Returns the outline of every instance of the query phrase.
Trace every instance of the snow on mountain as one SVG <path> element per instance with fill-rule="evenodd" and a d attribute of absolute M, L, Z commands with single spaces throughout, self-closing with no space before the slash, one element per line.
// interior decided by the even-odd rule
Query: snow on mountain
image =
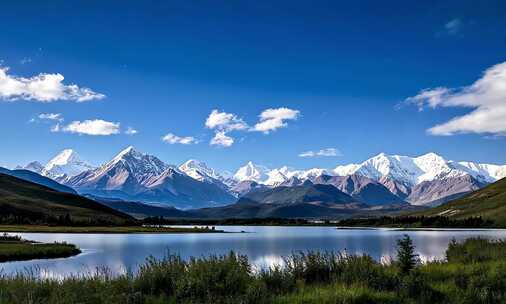
<path fill-rule="evenodd" d="M 267 172 L 267 179 L 261 182 L 262 184 L 270 186 L 276 186 L 280 185 L 285 182 L 289 178 L 279 169 L 274 169 Z"/>
<path fill-rule="evenodd" d="M 31 171 L 36 173 L 41 174 L 44 168 L 44 167 L 41 163 L 37 161 L 32 161 L 34 162 L 31 162 L 25 166 L 17 166 L 16 169 L 23 169 Z"/>
<path fill-rule="evenodd" d="M 506 166 L 482 165 L 466 162 L 457 163 L 445 160 L 444 158 L 434 153 L 429 153 L 413 158 L 405 156 L 393 155 L 389 155 L 382 153 L 359 164 L 353 164 L 342 166 L 337 166 L 333 171 L 334 175 L 344 176 L 352 174 L 357 174 L 365 176 L 378 181 L 384 178 L 389 178 L 408 185 L 414 186 L 423 182 L 444 179 L 461 177 L 466 175 L 470 175 L 474 177 L 483 176 L 485 182 L 492 182 L 501 177 L 506 176 Z"/>
<path fill-rule="evenodd" d="M 270 169 L 266 167 L 254 164 L 250 161 L 244 166 L 239 169 L 234 176 L 234 179 L 239 182 L 248 181 L 253 181 L 259 184 L 274 187 L 284 184 L 294 178 L 301 180 L 306 180 L 318 177 L 324 174 L 329 174 L 328 169 L 315 168 L 307 170 L 297 170 L 284 166 L 280 168 Z"/>
<path fill-rule="evenodd" d="M 84 172 L 70 179 L 67 184 L 75 188 L 80 192 L 105 197 L 111 197 L 160 204 L 168 204 L 182 208 L 195 208 L 221 205 L 234 202 L 235 198 L 225 190 L 225 186 L 219 181 L 207 179 L 199 180 L 191 176 L 174 166 L 165 163 L 156 157 L 136 151 L 133 147 L 129 147 L 119 153 L 114 158 L 97 169 Z M 183 168 L 192 174 L 197 172 L 201 175 L 206 167 L 202 164 L 195 161 L 186 164 Z M 208 167 L 207 173 L 212 172 Z"/>
<path fill-rule="evenodd" d="M 47 163 L 44 167 L 42 171 L 42 175 L 55 179 L 61 178 L 62 176 L 70 177 L 74 176 L 88 170 L 94 169 L 94 167 L 88 163 L 80 159 L 79 155 L 71 149 L 65 149 Z"/>
<path fill-rule="evenodd" d="M 269 178 L 268 174 L 269 169 L 263 166 L 257 165 L 250 161 L 244 166 L 239 168 L 234 175 L 233 179 L 239 182 L 246 181 L 254 181 L 258 183 L 261 183 Z"/>
<path fill-rule="evenodd" d="M 472 162 L 451 162 L 452 166 L 458 169 L 466 172 L 478 180 L 484 182 L 491 183 L 506 177 L 506 165 L 500 166 L 501 165 L 485 164 L 480 164 Z"/>
<path fill-rule="evenodd" d="M 209 167 L 203 162 L 191 159 L 179 166 L 179 170 L 184 173 L 193 178 L 199 181 L 214 181 L 212 180 L 224 181 L 224 177 L 219 174 L 213 169 Z"/>
<path fill-rule="evenodd" d="M 149 179 L 160 175 L 171 166 L 165 163 L 154 156 L 142 153 L 137 151 L 131 146 L 130 146 L 119 153 L 110 161 L 98 168 L 84 173 L 71 180 L 73 184 L 78 187 L 85 185 L 94 183 L 103 184 L 102 188 L 107 189 L 115 189 L 120 188 L 130 183 L 136 185 L 140 185 Z"/>
<path fill-rule="evenodd" d="M 32 162 L 25 166 L 18 166 L 17 169 L 23 169 L 28 170 L 61 182 L 71 177 L 88 170 L 94 169 L 94 167 L 88 163 L 80 159 L 79 155 L 71 149 L 65 149 L 53 158 L 45 165 L 43 165 L 37 161 Z"/>

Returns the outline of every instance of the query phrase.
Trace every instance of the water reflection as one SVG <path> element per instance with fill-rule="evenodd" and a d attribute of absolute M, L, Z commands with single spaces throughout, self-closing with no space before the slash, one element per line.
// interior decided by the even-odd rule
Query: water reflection
<path fill-rule="evenodd" d="M 283 263 L 282 257 L 297 251 L 319 250 L 326 251 L 345 251 L 350 254 L 368 254 L 383 263 L 396 255 L 396 241 L 405 234 L 410 235 L 422 260 L 443 259 L 447 245 L 452 238 L 459 240 L 474 236 L 478 236 L 495 239 L 506 238 L 506 230 L 490 230 L 472 231 L 468 230 L 426 231 L 401 231 L 388 229 L 372 230 L 340 230 L 330 227 L 258 227 L 228 226 L 216 228 L 236 232 L 244 231 L 248 233 L 206 234 L 48 234 L 25 233 L 19 234 L 24 238 L 44 242 L 64 241 L 76 244 L 83 250 L 83 254 L 71 258 L 4 263 L 0 264 L 0 268 L 7 274 L 30 271 L 34 274 L 43 277 L 58 278 L 72 274 L 91 275 L 105 266 L 112 274 L 122 274 L 128 272 L 135 272 L 148 256 L 163 258 L 168 252 L 181 255 L 184 259 L 193 256 L 207 256 L 211 254 L 226 254 L 231 250 L 248 256 L 257 268 Z"/>

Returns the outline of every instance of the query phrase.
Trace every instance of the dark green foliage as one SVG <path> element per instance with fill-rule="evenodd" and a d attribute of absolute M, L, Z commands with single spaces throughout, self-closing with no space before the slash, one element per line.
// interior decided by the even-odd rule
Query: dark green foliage
<path fill-rule="evenodd" d="M 494 223 L 491 219 L 484 219 L 480 216 L 457 219 L 453 219 L 445 216 L 399 216 L 395 217 L 385 216 L 381 217 L 361 218 L 352 218 L 339 221 L 339 226 L 352 227 L 393 227 L 416 228 L 480 228 L 493 227 Z"/>
<path fill-rule="evenodd" d="M 454 240 L 450 243 L 446 253 L 447 262 L 458 263 L 477 263 L 487 261 L 496 260 L 502 258 L 506 258 L 506 242 L 501 240 L 497 241 L 492 241 L 481 238 L 472 238 L 463 243 L 458 243 Z"/>
<path fill-rule="evenodd" d="M 404 235 L 404 237 L 397 241 L 398 248 L 397 253 L 397 260 L 400 269 L 403 274 L 406 274 L 413 270 L 419 262 L 418 256 L 415 252 L 415 248 L 410 237 L 408 235 Z"/>

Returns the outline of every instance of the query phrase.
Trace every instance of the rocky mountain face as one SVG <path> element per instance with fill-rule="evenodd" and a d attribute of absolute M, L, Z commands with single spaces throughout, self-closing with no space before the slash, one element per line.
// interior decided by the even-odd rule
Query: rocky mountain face
<path fill-rule="evenodd" d="M 334 176 L 322 175 L 314 179 L 313 178 L 313 183 L 324 184 L 329 184 L 334 186 L 338 189 L 354 198 L 355 200 L 371 205 L 382 205 L 400 203 L 405 202 L 399 197 L 391 192 L 382 184 L 367 177 L 356 174 L 345 176 Z"/>
<path fill-rule="evenodd" d="M 266 187 L 253 190 L 239 199 L 238 203 L 222 207 L 202 209 L 193 211 L 194 216 L 208 218 L 261 218 L 270 217 L 293 218 L 338 218 L 347 217 L 363 210 L 367 205 L 357 202 L 350 196 L 344 193 L 332 185 L 316 184 L 307 183 L 304 185 L 289 187 L 282 186 L 270 188 Z"/>
<path fill-rule="evenodd" d="M 112 197 L 130 200 L 140 200 L 145 202 L 170 205 L 185 209 L 221 205 L 234 202 L 235 198 L 220 186 L 206 179 L 199 180 L 186 174 L 175 167 L 168 165 L 154 156 L 138 152 L 132 147 L 128 147 L 108 162 L 97 169 L 86 171 L 69 179 L 66 184 L 83 193 L 106 197 Z"/>

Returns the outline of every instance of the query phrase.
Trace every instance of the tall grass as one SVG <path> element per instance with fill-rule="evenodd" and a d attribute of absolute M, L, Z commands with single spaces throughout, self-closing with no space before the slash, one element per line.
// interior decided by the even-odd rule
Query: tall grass
<path fill-rule="evenodd" d="M 238 255 L 232 252 L 226 255 L 195 258 L 184 260 L 180 256 L 168 254 L 164 259 L 149 258 L 137 273 L 113 277 L 106 269 L 91 275 L 70 277 L 61 280 L 39 279 L 32 275 L 20 274 L 13 277 L 0 276 L 0 304 L 9 303 L 165 303 L 385 303 L 506 303 L 506 270 L 505 243 L 472 239 L 462 243 L 451 242 L 448 251 L 448 261 L 417 265 L 406 273 L 396 262 L 385 266 L 366 255 L 347 255 L 330 252 L 299 252 L 285 258 L 285 267 L 275 266 L 255 272 L 246 256 Z M 488 252 L 485 259 L 470 247 L 481 246 L 483 252 Z"/>

